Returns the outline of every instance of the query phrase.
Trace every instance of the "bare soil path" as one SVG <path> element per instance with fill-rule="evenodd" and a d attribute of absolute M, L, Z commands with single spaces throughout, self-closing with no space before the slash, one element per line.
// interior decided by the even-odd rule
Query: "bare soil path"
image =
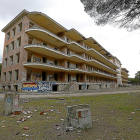
<path fill-rule="evenodd" d="M 47 97 L 51 98 L 60 97 L 71 97 L 75 96 L 76 97 L 85 96 L 100 95 L 115 94 L 131 93 L 140 93 L 140 89 L 135 89 L 137 90 L 132 89 L 131 91 L 130 89 L 128 90 L 117 91 L 113 90 L 115 91 L 105 92 L 97 92 L 85 93 L 87 92 L 83 93 L 85 92 L 79 93 L 54 93 L 56 92 L 48 93 L 22 93 L 20 94 L 20 98 L 24 99 L 33 98 L 43 98 Z M 0 93 L 0 100 L 3 100 L 4 98 L 5 93 L 4 95 L 4 93 Z"/>

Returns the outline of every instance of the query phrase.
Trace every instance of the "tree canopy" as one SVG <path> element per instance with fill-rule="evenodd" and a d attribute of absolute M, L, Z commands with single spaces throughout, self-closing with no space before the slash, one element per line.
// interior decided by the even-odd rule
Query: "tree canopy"
<path fill-rule="evenodd" d="M 140 71 L 136 71 L 138 72 L 135 74 L 135 80 L 136 78 L 139 83 L 140 86 Z"/>
<path fill-rule="evenodd" d="M 139 85 L 140 85 L 140 71 L 137 71 L 137 73 L 135 73 L 135 77 L 133 78 L 129 78 L 130 84 Z"/>
<path fill-rule="evenodd" d="M 123 27 L 127 29 L 129 30 L 127 31 L 135 30 L 139 28 L 140 28 L 140 0 L 80 0 L 84 6 L 84 8 L 85 12 L 89 14 L 95 21 L 96 24 L 98 25 L 102 25 L 111 24 L 119 27 Z"/>

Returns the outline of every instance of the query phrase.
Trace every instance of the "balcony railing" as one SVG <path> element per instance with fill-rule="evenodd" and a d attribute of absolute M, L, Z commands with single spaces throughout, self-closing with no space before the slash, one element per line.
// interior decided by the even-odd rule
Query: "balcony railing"
<path fill-rule="evenodd" d="M 114 78 L 118 78 L 113 75 L 105 73 L 100 71 L 94 70 L 89 70 L 91 71 L 81 69 L 74 67 L 68 67 L 70 68 L 63 67 L 59 65 L 57 65 L 51 64 L 47 62 L 48 63 L 36 62 L 35 60 L 33 61 L 22 64 L 25 66 L 32 65 L 41 65 L 54 68 L 60 69 L 66 71 L 76 70 L 78 72 L 87 73 L 92 74 L 90 73 L 95 73 L 109 77 Z"/>
<path fill-rule="evenodd" d="M 122 79 L 123 81 L 127 81 L 127 82 L 129 81 L 123 78 Z"/>
<path fill-rule="evenodd" d="M 48 34 L 59 40 L 63 42 L 67 45 L 73 44 L 74 43 L 75 44 L 86 51 L 91 51 L 91 50 L 98 54 L 99 55 L 110 63 L 116 67 L 119 67 L 113 63 L 104 56 L 97 51 L 93 48 L 88 49 L 83 46 L 80 44 L 74 41 L 68 41 L 68 42 L 61 38 L 49 31 L 45 29 L 38 27 L 31 27 L 33 28 L 29 28 L 24 32 L 27 32 L 31 30 L 38 30 L 39 28 L 39 30 Z"/>
<path fill-rule="evenodd" d="M 127 78 L 128 80 L 128 76 L 122 74 L 121 76 Z"/>
<path fill-rule="evenodd" d="M 83 46 L 80 44 L 74 41 L 72 41 L 67 43 L 72 44 L 73 43 L 80 47 L 86 51 L 93 51 L 105 59 L 110 63 L 117 67 L 119 67 L 113 63 L 101 54 L 97 51 L 95 49 L 91 48 L 88 49 Z"/>
<path fill-rule="evenodd" d="M 91 60 L 90 58 L 90 60 L 83 57 L 77 54 L 66 54 L 58 50 L 57 50 L 45 45 L 35 44 L 29 44 L 31 45 L 27 45 L 23 47 L 25 48 L 29 46 L 30 48 L 30 46 L 37 47 L 42 47 L 49 50 L 62 55 L 68 57 L 73 57 L 74 56 L 78 58 L 83 60 L 84 61 L 88 62 L 92 62 L 92 61 L 97 63 L 113 71 L 113 72 L 117 72 L 115 70 L 98 61 L 92 58 Z"/>

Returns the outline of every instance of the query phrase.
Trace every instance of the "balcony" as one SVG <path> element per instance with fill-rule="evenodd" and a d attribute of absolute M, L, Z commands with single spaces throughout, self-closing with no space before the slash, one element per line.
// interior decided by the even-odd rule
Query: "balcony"
<path fill-rule="evenodd" d="M 127 80 L 123 78 L 122 77 L 122 81 L 127 83 L 129 81 Z"/>
<path fill-rule="evenodd" d="M 97 51 L 94 49 L 93 48 L 87 49 L 78 43 L 74 41 L 68 42 L 64 40 L 56 35 L 47 30 L 37 27 L 32 27 L 34 28 L 30 28 L 25 31 L 28 34 L 36 38 L 38 38 L 44 41 L 54 45 L 55 46 L 59 47 L 64 46 L 66 45 L 67 47 L 68 48 L 74 51 L 79 53 L 80 52 L 85 52 L 86 50 L 87 54 L 88 54 L 95 57 L 97 60 L 114 69 L 118 68 L 118 67 L 105 57 Z"/>
<path fill-rule="evenodd" d="M 32 45 L 27 45 L 23 47 L 26 49 L 26 50 L 42 54 L 42 55 L 46 55 L 52 57 L 53 55 L 53 58 L 60 59 L 65 59 L 70 60 L 74 62 L 81 63 L 85 63 L 90 65 L 95 66 L 100 69 L 102 69 L 114 74 L 116 74 L 116 71 L 100 62 L 94 59 L 89 60 L 82 57 L 76 54 L 72 54 L 68 55 L 52 48 L 44 45 L 36 44 L 37 45 L 30 44 Z"/>
<path fill-rule="evenodd" d="M 30 20 L 45 28 L 46 29 L 48 29 L 55 33 L 64 32 L 68 30 L 61 25 L 45 14 L 40 12 L 32 11 L 34 12 L 29 12 L 27 16 Z"/>
<path fill-rule="evenodd" d="M 56 35 L 49 31 L 41 28 L 39 27 L 31 27 L 33 28 L 28 28 L 25 32 L 30 35 L 34 37 L 49 43 L 54 45 L 58 47 L 59 47 L 63 46 L 67 44 L 68 43 Z"/>
<path fill-rule="evenodd" d="M 61 72 L 77 73 L 82 73 L 86 74 L 84 73 L 91 75 L 103 77 L 106 78 L 115 79 L 118 78 L 112 75 L 108 74 L 98 71 L 94 70 L 90 71 L 84 70 L 74 67 L 72 67 L 68 68 L 57 65 L 49 64 L 50 63 L 35 62 L 26 62 L 28 63 L 24 63 L 23 66 L 25 67 L 38 69 L 47 70 Z"/>
<path fill-rule="evenodd" d="M 129 75 L 126 71 L 125 71 L 123 70 L 121 71 L 122 75 L 130 76 Z"/>
<path fill-rule="evenodd" d="M 85 52 L 91 56 L 93 56 L 99 61 L 114 69 L 118 68 L 118 66 L 114 64 L 109 60 L 97 51 L 94 49 L 93 48 L 87 49 L 85 47 L 74 41 L 70 42 L 67 46 L 70 50 L 71 49 L 76 52 Z"/>
<path fill-rule="evenodd" d="M 128 79 L 128 76 L 124 75 L 120 75 L 123 77 L 121 78 Z"/>

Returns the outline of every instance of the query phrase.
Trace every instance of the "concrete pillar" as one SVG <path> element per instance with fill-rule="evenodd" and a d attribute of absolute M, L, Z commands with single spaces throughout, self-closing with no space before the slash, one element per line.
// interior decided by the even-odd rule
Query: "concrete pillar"
<path fill-rule="evenodd" d="M 13 94 L 5 94 L 4 103 L 5 110 L 4 115 L 8 115 L 12 113 L 13 105 Z"/>
<path fill-rule="evenodd" d="M 78 104 L 80 105 L 67 106 L 67 115 L 66 119 L 68 123 L 68 126 L 72 126 L 76 128 L 83 128 L 83 129 L 87 128 L 91 128 L 92 126 L 92 122 L 91 113 L 90 106 L 88 104 L 82 105 L 84 104 Z"/>
<path fill-rule="evenodd" d="M 7 93 L 6 95 L 5 93 L 4 104 L 5 109 L 4 113 L 5 111 L 4 115 L 8 115 L 12 113 L 16 114 L 14 113 L 18 111 L 19 112 L 20 112 L 19 105 L 19 94 L 17 94 Z"/>

